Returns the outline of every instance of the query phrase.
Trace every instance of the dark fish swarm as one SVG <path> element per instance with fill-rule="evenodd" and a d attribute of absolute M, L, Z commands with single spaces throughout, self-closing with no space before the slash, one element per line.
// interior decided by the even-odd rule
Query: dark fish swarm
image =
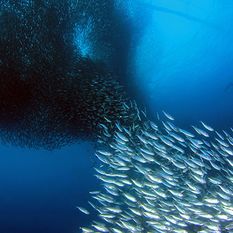
<path fill-rule="evenodd" d="M 114 17 L 114 3 L 101 0 L 80 1 L 74 0 L 57 1 L 35 0 L 10 1 L 1 0 L 0 9 L 0 25 L 1 29 L 0 38 L 0 134 L 2 142 L 23 146 L 39 148 L 53 149 L 84 139 L 95 139 L 98 131 L 98 126 L 106 117 L 114 121 L 123 115 L 122 102 L 127 100 L 125 92 L 109 71 L 112 68 L 103 61 L 99 62 L 88 57 L 83 57 L 79 50 L 75 45 L 74 40 L 75 30 L 76 25 L 85 25 L 90 17 L 95 27 L 89 34 L 93 49 L 105 53 L 108 60 L 113 60 L 114 49 L 119 49 L 115 37 L 114 27 L 116 21 Z"/>
<path fill-rule="evenodd" d="M 156 123 L 148 120 L 145 113 L 136 109 L 138 119 L 129 124 L 123 125 L 117 122 L 111 129 L 102 124 L 102 131 L 96 156 L 101 163 L 96 169 L 96 176 L 102 184 L 102 190 L 91 192 L 93 201 L 88 203 L 95 209 L 99 217 L 99 221 L 93 221 L 89 228 L 85 227 L 81 228 L 83 232 L 109 232 L 120 233 L 133 232 L 138 233 L 161 232 L 212 232 L 233 232 L 233 138 L 232 133 L 233 129 L 229 132 L 224 131 L 220 133 L 204 123 L 200 122 L 200 127 L 193 127 L 194 131 L 190 132 L 177 127 L 172 116 L 164 112 L 163 117 Z"/>
<path fill-rule="evenodd" d="M 114 80 L 110 74 L 106 74 L 102 71 L 96 70 L 96 64 L 93 64 L 89 61 L 84 61 L 83 64 L 78 63 L 78 69 L 75 74 L 65 78 L 59 76 L 49 80 L 42 80 L 39 74 L 34 73 L 29 80 L 20 80 L 15 74 L 0 79 L 0 110 L 1 114 L 0 117 L 1 137 L 4 142 L 12 142 L 16 145 L 34 147 L 40 147 L 50 149 L 56 148 L 75 141 L 79 139 L 96 139 L 99 128 L 99 124 L 106 121 L 105 118 L 114 121 L 119 118 L 124 118 L 124 110 L 121 102 L 126 100 L 126 95 L 122 87 L 118 82 Z"/>

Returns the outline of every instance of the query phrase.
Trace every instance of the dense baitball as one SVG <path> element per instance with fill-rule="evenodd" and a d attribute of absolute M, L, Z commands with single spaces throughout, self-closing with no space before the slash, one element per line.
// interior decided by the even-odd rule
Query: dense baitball
<path fill-rule="evenodd" d="M 107 1 L 94 1 L 93 4 L 86 6 L 83 2 L 79 7 L 82 11 L 77 11 L 77 7 L 72 0 L 68 1 L 58 1 L 54 2 L 41 0 L 18 3 L 11 1 L 2 1 L 0 19 L 1 32 L 0 37 L 0 118 L 1 140 L 7 143 L 13 143 L 20 146 L 26 146 L 39 148 L 54 149 L 81 139 L 93 139 L 97 137 L 98 125 L 108 119 L 113 122 L 127 114 L 121 103 L 128 100 L 123 89 L 106 68 L 106 64 L 95 61 L 89 57 L 82 57 L 72 41 L 72 31 L 78 21 L 83 22 L 83 10 L 93 14 L 93 9 L 101 9 Z M 101 35 L 107 35 L 103 28 Z M 101 10 L 96 12 L 100 14 Z"/>

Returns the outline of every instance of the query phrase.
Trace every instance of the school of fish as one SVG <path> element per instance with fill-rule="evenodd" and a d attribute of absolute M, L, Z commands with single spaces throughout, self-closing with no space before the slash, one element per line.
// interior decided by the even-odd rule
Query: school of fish
<path fill-rule="evenodd" d="M 98 221 L 93 221 L 89 227 L 81 227 L 82 232 L 88 233 L 95 232 L 131 233 L 173 232 L 177 233 L 194 232 L 206 233 L 233 232 L 233 130 L 218 132 L 204 122 L 200 122 L 198 127 L 192 125 L 192 130 L 188 131 L 177 127 L 174 123 L 174 118 L 169 114 L 163 111 L 156 123 L 149 121 L 144 111 L 139 111 L 136 103 L 124 104 L 125 110 L 133 109 L 137 112 L 135 120 L 127 125 L 122 125 L 118 122 L 106 125 L 101 123 L 101 134 L 98 141 L 99 147 L 95 155 L 100 162 L 96 168 L 96 177 L 101 181 L 102 190 L 90 192 L 93 200 L 88 203 L 98 213 Z M 85 214 L 90 214 L 88 208 L 77 207 Z"/>

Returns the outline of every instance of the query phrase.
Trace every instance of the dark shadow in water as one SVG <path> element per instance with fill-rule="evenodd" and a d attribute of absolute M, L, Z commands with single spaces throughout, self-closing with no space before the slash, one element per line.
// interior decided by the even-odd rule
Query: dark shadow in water
<path fill-rule="evenodd" d="M 214 24 L 208 21 L 186 13 L 179 11 L 178 11 L 164 7 L 155 5 L 156 4 L 142 3 L 138 2 L 139 5 L 146 7 L 151 10 L 159 11 L 166 14 L 171 14 L 176 16 L 181 17 L 187 20 L 202 24 L 207 26 L 208 27 L 214 28 L 216 30 L 221 30 L 221 28 Z"/>
<path fill-rule="evenodd" d="M 126 94 L 117 81 L 123 82 L 123 77 L 126 78 L 127 56 L 131 39 L 130 26 L 119 20 L 119 16 L 115 11 L 113 2 L 101 0 L 95 1 L 76 1 L 70 0 L 53 2 L 44 0 L 37 0 L 28 5 L 16 2 L 8 3 L 4 1 L 1 7 L 0 24 L 1 28 L 0 43 L 0 117 L 1 139 L 5 142 L 22 146 L 51 149 L 63 146 L 81 139 L 96 139 L 98 124 L 104 121 L 106 117 L 113 121 L 123 115 L 122 102 L 127 99 Z M 90 36 L 95 50 L 106 50 L 108 60 L 94 61 L 90 58 L 84 58 L 75 46 L 73 39 L 75 26 L 85 24 L 89 18 L 93 18 L 94 28 Z"/>

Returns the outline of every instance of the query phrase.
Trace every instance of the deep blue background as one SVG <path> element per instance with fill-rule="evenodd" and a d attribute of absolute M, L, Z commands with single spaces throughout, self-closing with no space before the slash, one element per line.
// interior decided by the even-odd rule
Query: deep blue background
<path fill-rule="evenodd" d="M 233 33 L 232 29 L 233 15 L 233 0 L 150 0 L 134 0 L 131 4 L 125 4 L 124 13 L 129 15 L 132 25 L 140 25 L 140 30 L 135 36 L 132 47 L 129 51 L 129 78 L 125 81 L 135 90 L 131 92 L 136 94 L 139 101 L 149 109 L 152 116 L 158 111 L 165 110 L 174 115 L 179 125 L 187 128 L 191 124 L 195 124 L 202 120 L 219 129 L 224 129 L 233 126 L 233 86 L 229 85 L 233 80 Z M 86 225 L 93 216 L 85 216 L 75 209 L 75 205 L 87 206 L 87 202 L 90 198 L 89 191 L 99 188 L 96 179 L 93 175 L 94 157 L 94 147 L 88 141 L 53 152 L 32 150 L 1 146 L 0 151 L 0 233 L 72 233 L 78 231 L 79 226 Z"/>
<path fill-rule="evenodd" d="M 97 185 L 96 179 L 93 175 L 93 167 L 95 162 L 93 159 L 94 152 L 93 147 L 90 143 L 81 143 L 81 144 L 68 147 L 58 151 L 49 152 L 47 151 L 39 151 L 2 146 L 0 160 L 0 233 L 62 233 L 77 232 L 80 225 L 88 224 L 90 216 L 86 217 L 75 208 L 78 204 L 85 207 L 89 198 L 88 192 L 95 189 Z"/>
<path fill-rule="evenodd" d="M 131 53 L 132 63 L 131 71 L 133 72 L 132 81 L 142 95 L 144 104 L 154 113 L 163 109 L 173 114 L 179 123 L 185 126 L 195 124 L 200 120 L 205 121 L 219 129 L 228 128 L 233 125 L 233 110 L 232 106 L 233 94 L 233 32 L 232 28 L 233 20 L 233 2 L 229 0 L 185 0 L 160 0 L 152 1 L 146 0 L 142 1 L 138 1 L 142 10 L 146 10 L 148 19 L 140 38 L 138 42 L 133 48 Z"/>

